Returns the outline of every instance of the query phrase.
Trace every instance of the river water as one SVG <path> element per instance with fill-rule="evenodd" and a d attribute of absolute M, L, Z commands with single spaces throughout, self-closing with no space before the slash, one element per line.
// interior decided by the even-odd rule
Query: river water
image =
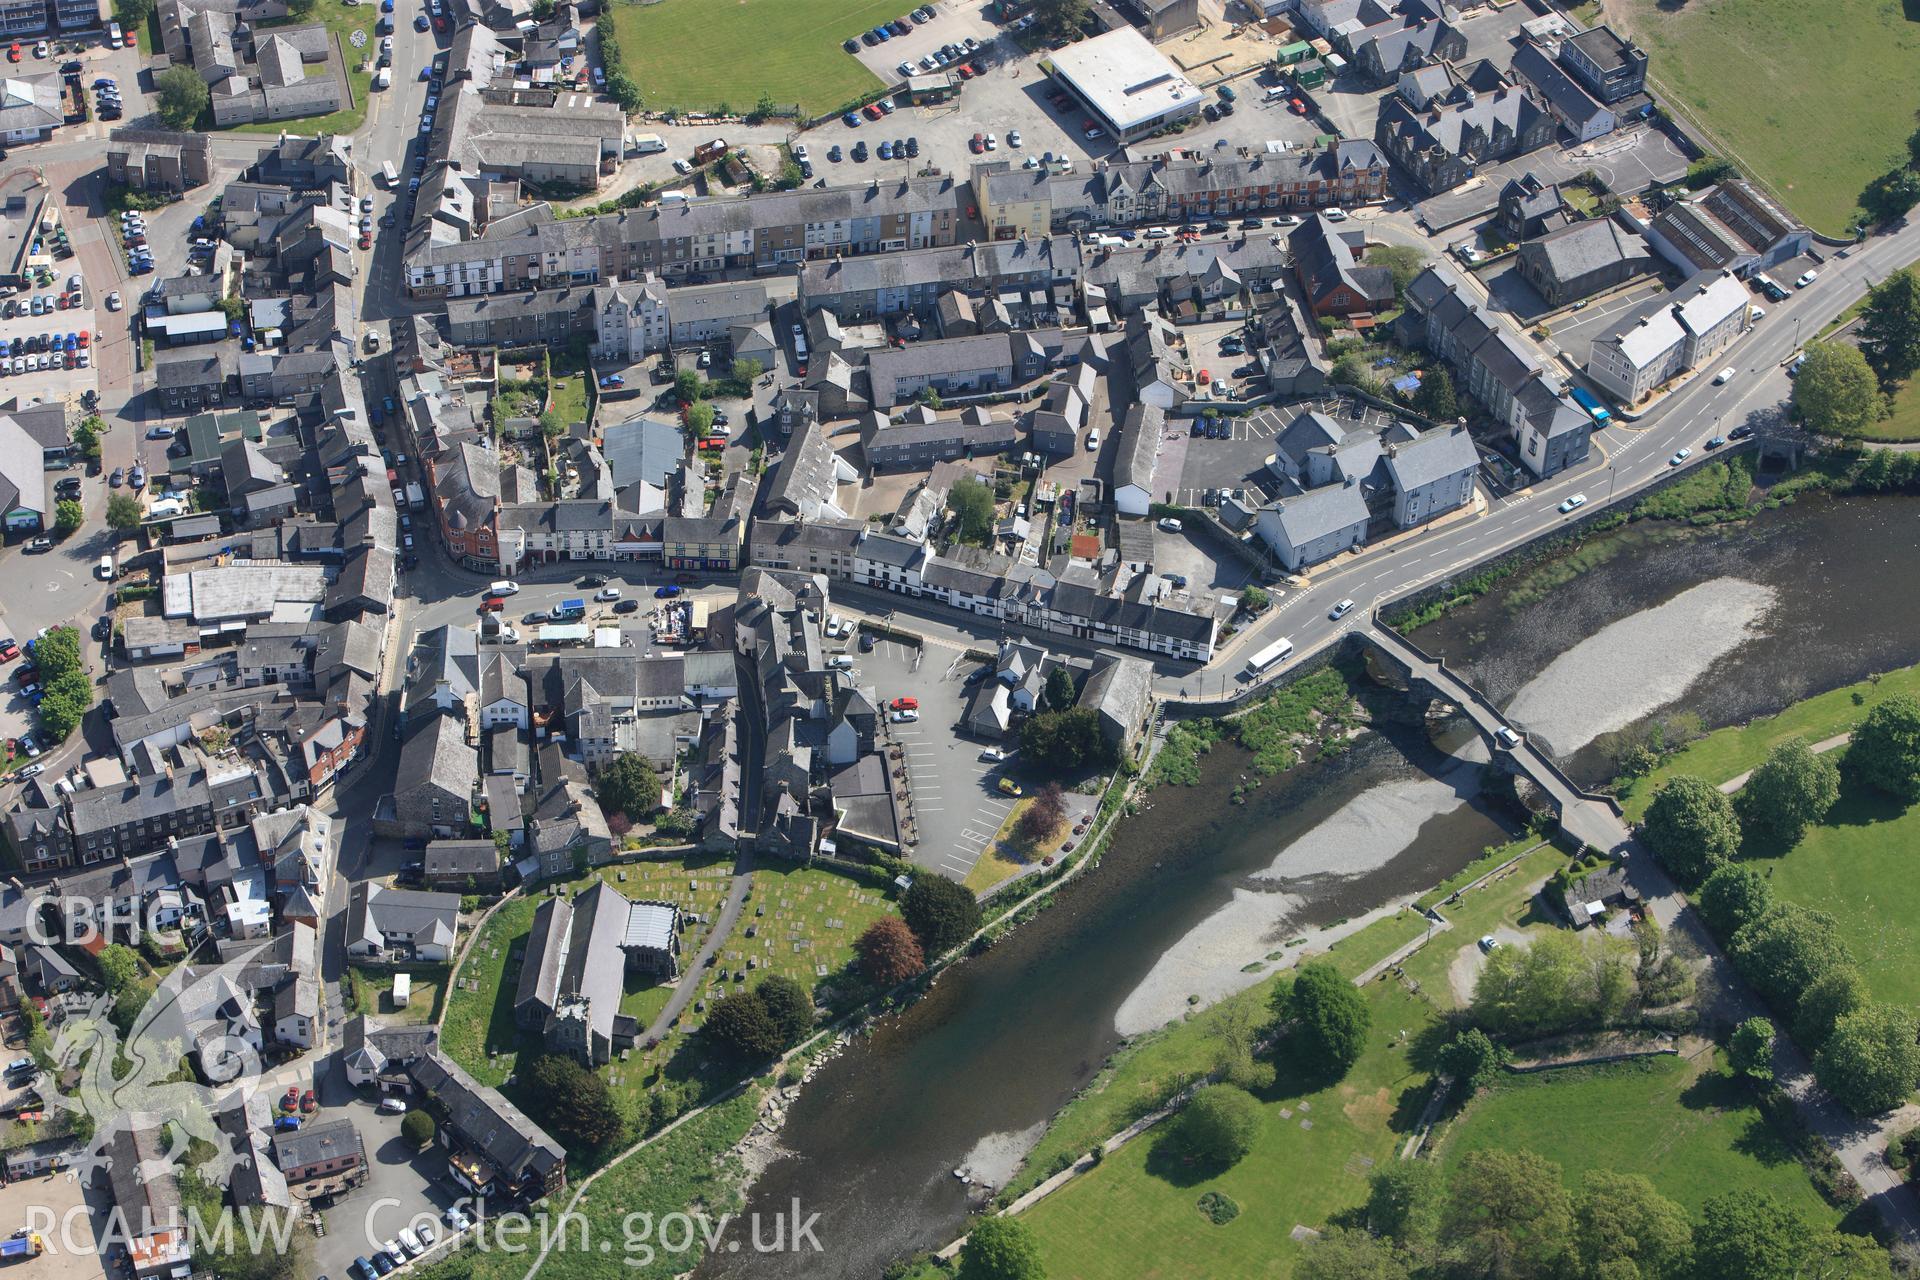
<path fill-rule="evenodd" d="M 1056 1111 L 1123 1040 L 1180 1015 L 1192 994 L 1211 999 L 1258 979 L 1240 968 L 1298 936 L 1430 886 L 1506 834 L 1474 797 L 1476 743 L 1451 758 L 1412 730 L 1387 726 L 1336 761 L 1311 764 L 1264 785 L 1244 807 L 1227 802 L 1245 761 L 1234 749 L 1216 749 L 1199 786 L 1152 792 L 1145 811 L 1120 825 L 1101 866 L 1061 889 L 1056 903 L 988 952 L 948 971 L 925 998 L 821 1070 L 797 1100 L 780 1140 L 791 1153 L 772 1164 L 752 1189 L 750 1210 L 816 1213 L 825 1256 L 805 1268 L 813 1277 L 874 1277 L 893 1257 L 942 1244 L 963 1229 L 970 1196 L 951 1172 L 960 1166 L 1002 1182 Z M 1884 498 L 1805 503 L 1738 526 L 1655 541 L 1633 532 L 1613 558 L 1534 603 L 1516 606 L 1510 597 L 1524 577 L 1420 633 L 1422 645 L 1445 653 L 1589 778 L 1608 771 L 1594 738 L 1660 710 L 1689 709 L 1711 726 L 1747 719 L 1822 689 L 1920 660 L 1920 593 L 1912 589 L 1920 556 L 1920 501 Z M 791 1260 L 742 1251 L 711 1256 L 701 1276 L 790 1275 Z"/>

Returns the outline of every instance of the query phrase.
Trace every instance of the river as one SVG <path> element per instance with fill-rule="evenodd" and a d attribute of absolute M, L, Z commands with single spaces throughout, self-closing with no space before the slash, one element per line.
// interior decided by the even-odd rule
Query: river
<path fill-rule="evenodd" d="M 1506 833 L 1474 798 L 1474 743 L 1457 760 L 1431 747 L 1416 730 L 1392 727 L 1363 737 L 1349 754 L 1270 781 L 1242 808 L 1228 803 L 1244 762 L 1234 749 L 1215 750 L 1199 787 L 1162 789 L 1117 830 L 1101 866 L 1061 889 L 1056 903 L 991 950 L 947 972 L 928 996 L 821 1070 L 797 1100 L 781 1139 L 789 1151 L 753 1187 L 750 1208 L 770 1214 L 797 1201 L 816 1214 L 824 1255 L 809 1275 L 872 1278 L 894 1257 L 945 1243 L 962 1229 L 971 1203 L 955 1167 L 1004 1181 L 1056 1109 L 1090 1078 L 1123 1038 L 1180 1015 L 1192 994 L 1212 998 L 1257 979 L 1240 968 L 1296 936 L 1430 886 Z M 1743 720 L 1824 688 L 1920 660 L 1920 595 L 1904 588 L 1920 555 L 1920 500 L 1886 498 L 1808 502 L 1735 526 L 1654 539 L 1632 530 L 1608 559 L 1534 603 L 1515 604 L 1526 574 L 1420 633 L 1422 645 L 1444 652 L 1590 779 L 1609 771 L 1595 738 L 1661 710 L 1686 709 L 1711 726 Z M 786 1274 L 780 1261 L 745 1250 L 711 1256 L 699 1274 L 718 1278 Z"/>

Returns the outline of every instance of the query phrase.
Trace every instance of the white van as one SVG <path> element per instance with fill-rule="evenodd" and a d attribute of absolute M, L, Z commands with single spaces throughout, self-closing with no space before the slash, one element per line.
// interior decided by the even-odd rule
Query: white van
<path fill-rule="evenodd" d="M 382 164 L 380 174 L 386 185 L 390 190 L 398 186 L 398 173 L 393 163 L 389 161 Z"/>
<path fill-rule="evenodd" d="M 1090 452 L 1097 452 L 1100 445 L 1100 434 L 1098 429 L 1093 429 L 1088 434 L 1086 441 L 1086 449 Z"/>
<path fill-rule="evenodd" d="M 101 555 L 96 567 L 96 574 L 102 581 L 111 581 L 114 575 L 114 562 L 111 554 Z"/>
<path fill-rule="evenodd" d="M 520 589 L 516 581 L 509 580 L 500 580 L 489 583 L 488 594 L 496 596 L 508 596 L 516 594 Z"/>
<path fill-rule="evenodd" d="M 667 150 L 667 146 L 664 140 L 657 134 L 646 133 L 637 135 L 632 139 L 632 148 L 635 153 L 642 155 L 658 153 Z"/>
<path fill-rule="evenodd" d="M 1270 87 L 1263 93 L 1263 101 L 1269 103 L 1284 100 L 1288 95 L 1282 87 Z"/>

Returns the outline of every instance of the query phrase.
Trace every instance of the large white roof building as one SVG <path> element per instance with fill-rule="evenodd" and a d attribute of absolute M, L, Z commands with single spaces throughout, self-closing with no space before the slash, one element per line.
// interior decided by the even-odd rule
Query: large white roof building
<path fill-rule="evenodd" d="M 1072 45 L 1053 54 L 1054 75 L 1118 140 L 1131 141 L 1199 112 L 1204 95 L 1136 29 L 1127 26 Z"/>

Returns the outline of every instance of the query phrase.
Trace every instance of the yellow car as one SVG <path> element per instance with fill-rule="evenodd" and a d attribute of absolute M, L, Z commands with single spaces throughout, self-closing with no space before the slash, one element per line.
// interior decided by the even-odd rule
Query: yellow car
<path fill-rule="evenodd" d="M 1010 796 L 1022 796 L 1022 789 L 1018 784 L 1007 778 L 1001 778 L 998 783 L 998 789 L 1003 793 Z"/>

